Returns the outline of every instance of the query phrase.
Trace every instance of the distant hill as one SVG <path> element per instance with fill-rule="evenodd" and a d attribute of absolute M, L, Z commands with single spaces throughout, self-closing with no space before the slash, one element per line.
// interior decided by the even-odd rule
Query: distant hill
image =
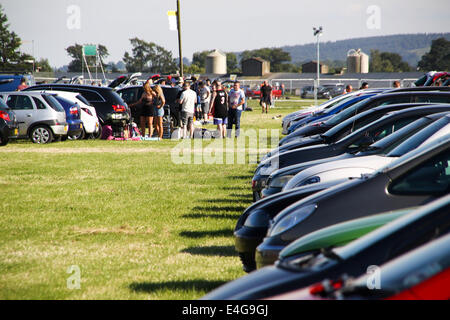
<path fill-rule="evenodd" d="M 362 49 L 363 52 L 370 54 L 370 50 L 376 49 L 382 52 L 391 52 L 400 54 L 405 61 L 409 63 L 412 67 L 416 67 L 423 54 L 429 51 L 432 40 L 443 37 L 450 41 L 450 33 L 432 33 L 428 34 L 410 34 L 357 38 L 332 42 L 324 42 L 320 44 L 320 60 L 346 60 L 347 52 L 351 49 Z M 290 53 L 292 58 L 292 63 L 309 61 L 316 58 L 316 43 L 311 44 L 280 47 L 285 51 Z"/>

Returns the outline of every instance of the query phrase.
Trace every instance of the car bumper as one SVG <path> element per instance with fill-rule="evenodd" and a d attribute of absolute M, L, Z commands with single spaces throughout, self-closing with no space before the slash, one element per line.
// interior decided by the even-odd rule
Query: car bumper
<path fill-rule="evenodd" d="M 13 125 L 5 125 L 2 130 L 2 136 L 12 139 L 18 138 L 19 134 L 18 127 Z"/>
<path fill-rule="evenodd" d="M 267 188 L 266 186 L 261 192 L 261 197 L 264 198 L 268 197 L 272 195 L 280 193 L 284 189 L 280 188 L 271 187 Z"/>
<path fill-rule="evenodd" d="M 265 236 L 267 232 L 267 228 L 253 228 L 245 226 L 234 232 L 235 242 L 235 248 L 238 253 L 243 265 L 244 272 L 250 272 L 256 270 L 255 252 L 258 245 L 260 245 Z"/>
<path fill-rule="evenodd" d="M 55 135 L 60 136 L 69 134 L 68 133 L 68 124 L 61 124 L 59 125 L 52 125 L 51 128 L 54 134 Z"/>
<path fill-rule="evenodd" d="M 83 125 L 82 123 L 72 124 L 69 123 L 69 126 L 67 134 L 71 136 L 73 135 L 77 135 L 81 133 L 83 129 Z"/>
<path fill-rule="evenodd" d="M 263 268 L 263 267 L 267 266 L 272 265 L 278 260 L 279 254 L 284 247 L 285 246 L 269 245 L 262 244 L 256 249 L 255 256 L 256 265 L 257 269 Z"/>

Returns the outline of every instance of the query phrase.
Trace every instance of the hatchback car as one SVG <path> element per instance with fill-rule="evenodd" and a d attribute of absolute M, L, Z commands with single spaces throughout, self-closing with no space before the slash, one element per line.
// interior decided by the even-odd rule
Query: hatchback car
<path fill-rule="evenodd" d="M 19 127 L 19 138 L 30 138 L 33 143 L 49 143 L 56 139 L 67 135 L 68 127 L 65 110 L 53 95 L 37 92 L 28 92 L 22 91 L 20 92 L 0 92 L 0 96 L 14 112 L 16 116 Z"/>
<path fill-rule="evenodd" d="M 8 144 L 9 140 L 12 138 L 18 138 L 18 126 L 15 114 L 5 103 L 1 98 L 0 100 L 0 146 L 4 146 Z"/>

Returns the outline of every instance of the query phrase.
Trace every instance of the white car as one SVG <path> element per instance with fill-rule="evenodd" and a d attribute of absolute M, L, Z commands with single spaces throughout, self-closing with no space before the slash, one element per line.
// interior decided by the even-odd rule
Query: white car
<path fill-rule="evenodd" d="M 298 187 L 318 183 L 335 181 L 336 182 L 343 182 L 353 178 L 360 178 L 361 175 L 370 174 L 388 165 L 404 154 L 416 148 L 432 142 L 445 135 L 450 133 L 450 114 L 424 128 L 405 141 L 385 156 L 380 155 L 376 155 L 339 160 L 321 164 L 311 167 L 300 172 L 296 175 L 284 186 L 283 191 L 289 190 Z"/>
<path fill-rule="evenodd" d="M 83 139 L 84 137 L 88 137 L 99 138 L 100 133 L 99 124 L 99 120 L 97 116 L 95 108 L 89 104 L 87 100 L 77 92 L 60 91 L 52 90 L 47 90 L 43 92 L 52 94 L 56 94 L 66 99 L 76 103 L 80 106 L 81 112 L 81 121 L 83 122 L 83 126 L 84 130 L 79 137 L 74 137 L 74 139 Z"/>

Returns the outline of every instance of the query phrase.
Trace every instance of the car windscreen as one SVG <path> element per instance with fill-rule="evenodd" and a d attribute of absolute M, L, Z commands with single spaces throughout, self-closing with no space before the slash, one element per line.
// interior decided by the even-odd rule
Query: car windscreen
<path fill-rule="evenodd" d="M 387 154 L 387 156 L 392 157 L 400 157 L 409 152 L 417 148 L 431 136 L 444 127 L 450 123 L 450 118 L 446 116 L 436 121 L 430 125 L 423 129 L 401 144 L 396 148 Z"/>
<path fill-rule="evenodd" d="M 368 102 L 367 98 L 368 98 L 372 97 L 370 96 L 365 97 L 362 101 L 358 101 L 354 104 L 344 110 L 325 122 L 325 125 L 330 126 L 334 126 L 358 113 L 358 110 Z"/>
<path fill-rule="evenodd" d="M 43 99 L 48 103 L 50 107 L 56 111 L 61 112 L 65 112 L 64 108 L 61 105 L 52 95 L 42 95 Z"/>

